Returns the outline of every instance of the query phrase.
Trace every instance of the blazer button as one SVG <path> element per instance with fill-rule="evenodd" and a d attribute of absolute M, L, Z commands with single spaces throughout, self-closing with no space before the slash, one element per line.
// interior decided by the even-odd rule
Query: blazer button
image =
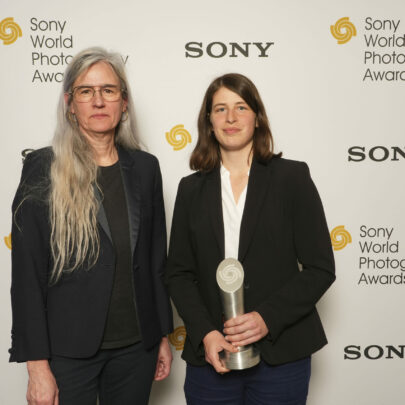
<path fill-rule="evenodd" d="M 244 289 L 249 289 L 250 286 L 248 282 L 246 281 L 244 281 Z"/>

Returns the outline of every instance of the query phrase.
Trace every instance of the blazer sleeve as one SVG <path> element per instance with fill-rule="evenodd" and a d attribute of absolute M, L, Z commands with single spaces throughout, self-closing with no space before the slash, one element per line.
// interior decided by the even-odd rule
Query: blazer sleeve
<path fill-rule="evenodd" d="M 26 157 L 22 173 L 21 180 L 12 205 L 12 277 L 11 292 L 12 314 L 12 346 L 10 350 L 10 362 L 20 362 L 31 360 L 46 359 L 50 357 L 50 350 L 48 337 L 46 303 L 49 261 L 49 230 L 47 214 L 48 210 L 45 202 L 35 195 L 41 186 L 41 157 L 34 152 Z"/>
<path fill-rule="evenodd" d="M 162 186 L 162 179 L 159 164 L 156 160 L 156 165 L 154 179 L 153 216 L 151 254 L 151 259 L 154 285 L 160 322 L 163 336 L 171 333 L 173 329 L 173 319 L 171 306 L 166 287 L 164 284 L 164 274 L 166 266 L 166 255 L 167 247 L 166 226 L 164 204 Z"/>
<path fill-rule="evenodd" d="M 216 329 L 206 308 L 199 292 L 196 277 L 195 278 L 196 265 L 191 243 L 188 218 L 191 200 L 188 196 L 191 184 L 185 184 L 185 178 L 180 181 L 176 198 L 171 231 L 166 279 L 168 284 L 170 294 L 179 313 L 185 324 L 187 335 L 195 352 L 197 352 L 205 335 L 211 331 Z"/>
<path fill-rule="evenodd" d="M 301 163 L 292 180 L 293 188 L 292 192 L 293 240 L 297 258 L 302 267 L 301 271 L 297 272 L 296 276 L 287 283 L 258 307 L 257 311 L 261 314 L 269 330 L 269 338 L 274 342 L 285 329 L 299 321 L 313 311 L 317 302 L 335 279 L 335 269 L 334 260 L 329 233 L 323 208 L 318 192 L 310 176 L 308 167 L 305 163 Z"/>

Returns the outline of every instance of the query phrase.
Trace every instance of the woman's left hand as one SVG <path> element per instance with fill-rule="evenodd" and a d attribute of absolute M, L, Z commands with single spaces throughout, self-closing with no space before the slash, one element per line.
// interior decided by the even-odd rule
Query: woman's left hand
<path fill-rule="evenodd" d="M 269 333 L 267 326 L 259 313 L 255 311 L 239 316 L 235 317 L 225 322 L 223 331 L 225 335 L 225 339 L 236 346 L 244 346 L 255 342 L 263 338 Z"/>
<path fill-rule="evenodd" d="M 159 349 L 154 380 L 156 381 L 160 381 L 166 378 L 169 374 L 171 369 L 171 365 L 173 358 L 172 354 L 167 337 L 163 337 L 160 344 Z"/>

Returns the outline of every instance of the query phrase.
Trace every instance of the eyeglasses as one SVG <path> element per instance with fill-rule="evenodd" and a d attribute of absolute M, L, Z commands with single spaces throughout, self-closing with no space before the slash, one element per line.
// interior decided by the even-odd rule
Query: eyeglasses
<path fill-rule="evenodd" d="M 104 101 L 112 102 L 117 101 L 121 98 L 122 92 L 123 90 L 117 86 L 111 85 L 107 85 L 105 86 L 95 86 L 97 87 L 89 86 L 77 86 L 68 94 L 72 95 L 75 101 L 84 103 L 92 100 L 98 90 L 100 94 Z"/>

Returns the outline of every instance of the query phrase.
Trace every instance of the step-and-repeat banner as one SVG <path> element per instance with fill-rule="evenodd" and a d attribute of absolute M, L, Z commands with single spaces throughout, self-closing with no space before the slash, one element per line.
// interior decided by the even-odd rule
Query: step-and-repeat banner
<path fill-rule="evenodd" d="M 336 258 L 337 280 L 318 305 L 330 344 L 314 355 L 309 405 L 399 405 L 404 403 L 405 393 L 404 375 L 405 331 L 401 305 L 405 302 L 405 223 L 404 219 L 405 181 L 404 103 L 405 75 L 405 2 L 396 0 L 374 1 L 302 1 L 244 0 L 194 2 L 185 0 L 159 1 L 40 1 L 21 0 L 17 2 L 2 2 L 0 10 L 0 78 L 1 138 L 0 263 L 0 404 L 19 405 L 24 403 L 27 378 L 25 364 L 8 364 L 11 320 L 10 298 L 10 205 L 18 183 L 24 155 L 29 151 L 49 144 L 55 125 L 55 113 L 64 70 L 74 54 L 88 46 L 101 46 L 120 53 L 126 65 L 135 103 L 138 133 L 145 147 L 159 158 L 163 176 L 168 233 L 170 229 L 175 195 L 180 178 L 190 173 L 188 160 L 197 138 L 196 119 L 205 90 L 214 77 L 229 72 L 239 72 L 251 78 L 258 87 L 267 108 L 277 149 L 287 158 L 306 161 L 323 200 Z M 182 320 L 175 314 L 175 330 L 170 339 L 174 355 L 173 372 L 168 379 L 153 386 L 150 404 L 185 405 L 182 388 L 185 368 L 180 356 L 185 334 Z"/>

